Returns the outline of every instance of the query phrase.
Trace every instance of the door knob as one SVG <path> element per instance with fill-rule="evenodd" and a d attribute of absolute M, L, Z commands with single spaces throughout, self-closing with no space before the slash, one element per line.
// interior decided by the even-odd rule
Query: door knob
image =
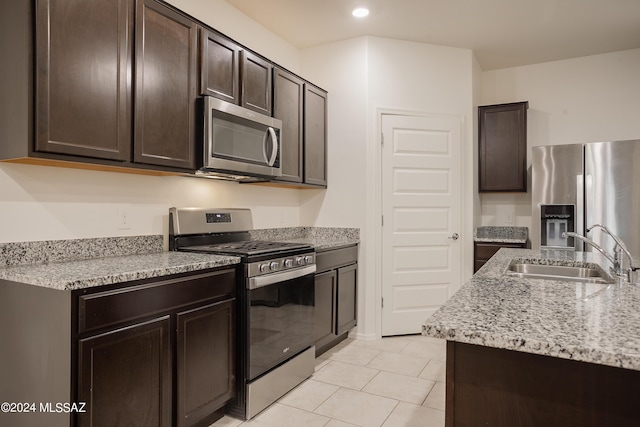
<path fill-rule="evenodd" d="M 457 233 L 453 233 L 452 235 L 447 238 L 453 240 L 454 240 L 454 241 L 458 239 L 459 238 L 459 234 Z"/>

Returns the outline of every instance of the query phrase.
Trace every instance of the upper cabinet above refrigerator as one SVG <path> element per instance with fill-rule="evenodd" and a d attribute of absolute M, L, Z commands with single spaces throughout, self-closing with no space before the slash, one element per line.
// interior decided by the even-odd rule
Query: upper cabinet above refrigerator
<path fill-rule="evenodd" d="M 523 102 L 483 106 L 478 107 L 479 143 L 479 192 L 527 192 L 527 117 L 528 101 Z"/>

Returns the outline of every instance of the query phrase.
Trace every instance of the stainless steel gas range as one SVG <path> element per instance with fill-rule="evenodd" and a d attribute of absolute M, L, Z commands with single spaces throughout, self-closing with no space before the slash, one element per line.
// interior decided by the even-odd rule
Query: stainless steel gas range
<path fill-rule="evenodd" d="M 314 274 L 316 270 L 314 249 L 309 245 L 283 242 L 251 240 L 249 231 L 253 229 L 251 210 L 245 209 L 170 208 L 169 245 L 171 250 L 240 256 L 242 276 L 238 282 L 237 352 L 238 356 L 237 397 L 227 407 L 228 414 L 244 419 L 250 419 L 312 374 L 315 366 L 314 327 Z"/>

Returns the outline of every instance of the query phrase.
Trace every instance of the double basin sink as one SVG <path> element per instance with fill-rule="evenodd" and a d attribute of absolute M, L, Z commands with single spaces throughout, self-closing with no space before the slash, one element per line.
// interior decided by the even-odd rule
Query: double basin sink
<path fill-rule="evenodd" d="M 505 270 L 505 275 L 523 278 L 552 280 L 557 281 L 568 281 L 588 283 L 599 283 L 604 284 L 613 283 L 613 279 L 601 268 L 595 264 L 586 263 L 579 265 L 573 265 L 569 266 L 561 265 L 540 264 L 535 262 L 513 259 Z"/>

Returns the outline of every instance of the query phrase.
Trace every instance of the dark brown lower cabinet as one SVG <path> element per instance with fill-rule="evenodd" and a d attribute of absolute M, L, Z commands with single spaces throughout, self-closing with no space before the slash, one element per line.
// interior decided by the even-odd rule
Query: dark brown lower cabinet
<path fill-rule="evenodd" d="M 316 356 L 323 353 L 347 337 L 349 330 L 357 324 L 357 259 L 358 249 L 357 245 L 344 248 L 319 252 L 317 254 L 317 272 L 315 278 L 315 326 L 314 330 L 316 350 Z"/>
<path fill-rule="evenodd" d="M 77 401 L 86 402 L 87 412 L 78 414 L 78 427 L 118 426 L 123 425 L 156 427 L 173 426 L 208 426 L 224 414 L 224 406 L 235 395 L 235 288 L 235 269 L 216 271 L 163 279 L 109 289 L 95 288 L 91 291 L 81 291 L 77 297 L 78 324 Z"/>
<path fill-rule="evenodd" d="M 107 427 L 122 425 L 149 426 L 171 426 L 171 387 L 172 379 L 170 333 L 170 317 L 167 315 L 150 321 L 126 327 L 81 340 L 79 344 L 78 385 L 78 402 L 87 402 L 86 411 L 78 414 L 78 426 Z"/>
<path fill-rule="evenodd" d="M 640 407 L 637 403 L 640 396 L 637 385 L 640 380 L 640 371 L 631 370 L 534 354 L 448 341 L 447 346 L 446 389 L 446 427 L 462 426 L 549 427 L 559 426 L 566 427 L 637 426 L 640 419 Z"/>
<path fill-rule="evenodd" d="M 510 243 L 474 242 L 474 273 L 478 271 L 499 249 L 504 248 L 526 248 L 528 244 L 524 243 Z"/>
<path fill-rule="evenodd" d="M 235 354 L 232 350 L 234 346 L 235 316 L 235 304 L 233 300 L 229 300 L 177 314 L 177 373 L 178 379 L 177 426 L 192 426 L 219 410 L 235 395 Z"/>
<path fill-rule="evenodd" d="M 338 278 L 337 299 L 336 331 L 338 335 L 348 332 L 352 327 L 356 325 L 357 289 L 357 264 L 352 264 L 347 266 L 338 268 L 337 273 Z"/>
<path fill-rule="evenodd" d="M 319 354 L 318 350 L 325 341 L 331 341 L 336 338 L 334 321 L 335 317 L 337 274 L 338 273 L 334 270 L 316 274 L 315 279 L 315 323 L 314 334 L 316 346 L 316 353 Z"/>

